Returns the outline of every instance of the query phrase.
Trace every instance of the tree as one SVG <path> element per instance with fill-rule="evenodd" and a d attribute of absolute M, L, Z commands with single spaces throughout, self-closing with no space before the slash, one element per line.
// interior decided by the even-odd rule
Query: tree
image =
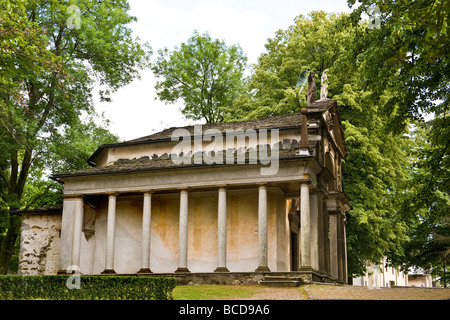
<path fill-rule="evenodd" d="M 383 95 L 376 101 L 370 100 L 371 92 L 362 88 L 360 82 L 359 63 L 352 54 L 359 48 L 353 48 L 356 38 L 367 29 L 363 23 L 353 26 L 345 23 L 347 15 L 328 14 L 322 11 L 312 13 L 307 17 L 300 15 L 288 29 L 277 31 L 275 37 L 268 40 L 266 46 L 267 52 L 261 55 L 247 86 L 247 92 L 239 97 L 232 108 L 228 110 L 228 120 L 250 119 L 297 112 L 306 105 L 305 90 L 300 95 L 300 103 L 295 88 L 298 75 L 302 70 L 310 69 L 320 76 L 324 69 L 328 69 L 329 90 L 328 97 L 337 100 L 341 117 L 348 156 L 343 163 L 343 173 L 344 189 L 353 208 L 347 215 L 347 239 L 349 275 L 357 275 L 364 272 L 367 261 L 378 262 L 386 255 L 393 261 L 398 261 L 404 254 L 402 245 L 407 239 L 405 235 L 408 225 L 397 213 L 405 183 L 408 178 L 407 165 L 409 160 L 407 156 L 409 136 L 388 131 L 389 116 L 379 111 L 384 107 L 387 96 Z M 317 88 L 321 82 L 317 77 Z"/>
<path fill-rule="evenodd" d="M 61 132 L 68 132 L 75 127 L 82 125 L 79 118 L 84 113 L 93 116 L 94 111 L 91 93 L 96 80 L 100 88 L 101 99 L 109 100 L 109 94 L 139 76 L 139 69 L 147 67 L 150 51 L 149 46 L 140 44 L 138 39 L 134 39 L 127 25 L 136 19 L 128 15 L 129 5 L 125 0 L 99 2 L 90 0 L 78 1 L 75 7 L 73 1 L 39 0 L 27 1 L 19 0 L 7 1 L 1 0 L 0 5 L 1 32 L 0 53 L 2 55 L 0 73 L 0 146 L 2 150 L 0 157 L 0 181 L 2 193 L 2 202 L 8 210 L 24 208 L 24 194 L 30 174 L 36 171 L 43 163 L 42 158 L 62 139 L 68 138 Z M 3 238 L 0 253 L 0 273 L 6 273 L 22 221 L 19 216 L 9 215 L 8 220 L 7 231 Z"/>
<path fill-rule="evenodd" d="M 257 64 L 253 66 L 253 73 L 246 88 L 246 93 L 240 96 L 233 105 L 227 109 L 227 120 L 240 119 L 251 119 L 296 112 L 302 107 L 306 107 L 306 90 L 303 90 L 298 98 L 298 92 L 295 88 L 296 82 L 301 71 L 306 69 L 315 70 L 317 87 L 320 88 L 320 76 L 325 69 L 329 69 L 329 79 L 337 77 L 333 64 L 346 49 L 350 45 L 352 29 L 342 30 L 337 29 L 337 23 L 342 20 L 342 16 L 335 14 L 328 14 L 323 11 L 316 11 L 307 16 L 300 15 L 294 19 L 294 23 L 286 30 L 277 30 L 274 38 L 269 39 L 265 47 L 267 52 L 260 55 Z M 341 88 L 330 86 L 330 97 L 337 90 L 341 90 Z"/>
<path fill-rule="evenodd" d="M 383 94 L 387 97 L 385 106 L 379 110 L 390 117 L 390 125 L 386 128 L 392 131 L 402 131 L 407 124 L 413 122 L 416 127 L 414 138 L 421 143 L 415 147 L 413 154 L 412 176 L 407 195 L 400 211 L 411 223 L 411 231 L 407 233 L 411 240 L 406 245 L 405 263 L 421 267 L 427 270 L 441 269 L 448 256 L 444 254 L 450 249 L 450 242 L 439 240 L 448 236 L 449 205 L 450 193 L 449 167 L 450 133 L 448 122 L 450 58 L 450 45 L 448 27 L 450 8 L 447 0 L 384 1 L 363 0 L 350 16 L 353 23 L 358 23 L 362 12 L 367 11 L 369 7 L 378 7 L 380 14 L 375 17 L 379 22 L 378 27 L 367 31 L 355 40 L 355 47 L 359 49 L 353 53 L 356 60 L 363 61 L 360 66 L 361 85 L 372 92 L 370 99 L 376 102 Z M 356 1 L 350 0 L 348 5 L 353 5 Z"/>
<path fill-rule="evenodd" d="M 231 106 L 236 98 L 243 92 L 244 74 L 247 59 L 239 45 L 227 46 L 224 41 L 217 39 L 213 40 L 208 33 L 200 34 L 195 30 L 193 35 L 188 39 L 187 43 L 182 43 L 180 48 L 176 47 L 171 53 L 167 48 L 158 50 L 158 57 L 152 65 L 152 69 L 155 75 L 159 79 L 155 86 L 159 100 L 172 104 L 181 98 L 185 103 L 181 113 L 187 118 L 197 120 L 203 119 L 208 123 L 215 123 L 223 120 L 224 114 L 224 108 Z"/>
<path fill-rule="evenodd" d="M 411 223 L 411 229 L 408 235 L 410 239 L 405 247 L 405 262 L 409 264 L 420 268 L 432 274 L 438 278 L 442 285 L 446 286 L 449 282 L 450 246 L 450 198 L 448 192 L 450 185 L 448 177 L 450 176 L 450 165 L 448 157 L 441 159 L 441 152 L 443 145 L 448 142 L 443 138 L 449 134 L 441 131 L 438 138 L 433 135 L 432 125 L 428 123 L 444 119 L 433 119 L 426 122 L 419 123 L 414 130 L 415 142 L 415 147 L 412 152 L 414 161 L 411 169 L 412 173 L 411 184 L 404 202 L 401 208 L 401 215 L 408 216 Z"/>

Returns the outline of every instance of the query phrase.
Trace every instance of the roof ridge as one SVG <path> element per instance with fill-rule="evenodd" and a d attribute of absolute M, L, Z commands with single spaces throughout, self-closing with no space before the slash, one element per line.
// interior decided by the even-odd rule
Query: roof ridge
<path fill-rule="evenodd" d="M 289 114 L 273 116 L 269 116 L 261 118 L 244 120 L 240 121 L 226 122 L 211 123 L 199 124 L 195 124 L 177 127 L 173 127 L 167 128 L 153 134 L 130 140 L 123 141 L 122 143 L 127 143 L 140 142 L 145 141 L 158 140 L 163 133 L 167 134 L 172 132 L 177 129 L 193 129 L 197 125 L 201 125 L 202 127 L 206 127 L 206 129 L 211 129 L 218 128 L 229 129 L 232 127 L 238 127 L 239 124 L 249 124 L 253 123 L 256 125 L 261 123 L 270 122 L 275 122 L 278 120 L 293 117 L 300 117 L 300 113 L 293 113 Z M 245 129 L 250 129 L 249 127 Z M 258 127 L 253 128 L 257 129 Z M 279 125 L 282 126 L 282 124 Z"/>

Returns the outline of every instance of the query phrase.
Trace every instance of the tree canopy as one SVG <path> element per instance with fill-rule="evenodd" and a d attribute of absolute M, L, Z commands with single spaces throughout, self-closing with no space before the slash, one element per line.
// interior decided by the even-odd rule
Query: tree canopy
<path fill-rule="evenodd" d="M 201 35 L 195 30 L 193 35 L 184 43 L 170 51 L 166 48 L 158 50 L 158 56 L 152 67 L 155 76 L 159 79 L 155 87 L 159 99 L 168 103 L 173 103 L 180 99 L 185 103 L 181 111 L 186 118 L 197 120 L 203 119 L 208 123 L 216 123 L 224 120 L 224 109 L 232 105 L 234 101 L 243 91 L 244 81 L 244 75 L 247 59 L 239 45 L 227 46 L 224 41 L 213 39 L 207 32 Z"/>
<path fill-rule="evenodd" d="M 408 220 L 410 228 L 406 234 L 409 238 L 404 248 L 405 254 L 403 262 L 420 267 L 427 271 L 440 272 L 450 263 L 449 248 L 450 193 L 449 167 L 450 132 L 448 122 L 448 111 L 450 96 L 449 83 L 450 69 L 449 65 L 450 49 L 448 26 L 450 7 L 447 0 L 429 1 L 425 0 L 413 1 L 381 1 L 363 0 L 350 16 L 350 20 L 353 24 L 358 23 L 361 13 L 376 5 L 379 10 L 378 27 L 367 31 L 355 39 L 352 56 L 360 63 L 361 86 L 371 92 L 370 101 L 376 101 L 384 95 L 386 103 L 379 111 L 388 116 L 388 125 L 385 129 L 395 132 L 402 132 L 406 126 L 413 124 L 413 138 L 415 142 L 410 145 L 411 152 L 410 177 L 405 198 L 398 214 Z M 449 281 L 442 277 L 446 272 L 442 272 L 441 282 L 445 283 Z M 355 1 L 351 0 L 348 5 L 353 5 Z"/>
<path fill-rule="evenodd" d="M 89 1 L 23 0 L 1 1 L 0 6 L 0 145 L 2 151 L 0 155 L 0 186 L 3 221 L 6 225 L 0 252 L 0 273 L 6 273 L 20 227 L 20 217 L 7 214 L 8 210 L 23 208 L 28 205 L 38 205 L 31 195 L 37 188 L 41 190 L 51 189 L 49 182 L 41 183 L 38 178 L 42 172 L 59 168 L 62 162 L 72 165 L 71 170 L 85 165 L 73 157 L 76 151 L 81 155 L 94 151 L 98 144 L 116 141 L 116 137 L 96 123 L 98 118 L 93 107 L 92 92 L 95 84 L 99 85 L 101 99 L 108 100 L 109 94 L 139 76 L 139 70 L 148 66 L 150 47 L 132 36 L 132 30 L 126 26 L 136 19 L 128 14 L 129 8 L 127 1 Z"/>

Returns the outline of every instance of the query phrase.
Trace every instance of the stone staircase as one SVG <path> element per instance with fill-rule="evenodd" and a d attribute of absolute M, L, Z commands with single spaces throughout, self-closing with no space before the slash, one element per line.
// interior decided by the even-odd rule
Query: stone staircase
<path fill-rule="evenodd" d="M 301 278 L 299 277 L 294 277 L 296 278 L 284 276 L 264 276 L 263 280 L 262 280 L 258 283 L 265 286 L 278 287 L 295 287 L 300 286 L 303 282 Z"/>

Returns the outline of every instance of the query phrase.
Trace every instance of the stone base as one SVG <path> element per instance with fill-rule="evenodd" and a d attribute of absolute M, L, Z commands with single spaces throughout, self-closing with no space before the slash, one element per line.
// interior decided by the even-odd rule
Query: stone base
<path fill-rule="evenodd" d="M 299 286 L 304 283 L 302 278 L 300 277 L 295 278 L 281 275 L 278 276 L 274 276 L 266 275 L 263 280 L 259 282 L 262 285 L 274 287 L 295 287 Z"/>
<path fill-rule="evenodd" d="M 100 274 L 115 274 L 117 273 L 113 270 L 115 269 L 106 269 Z"/>
<path fill-rule="evenodd" d="M 257 272 L 270 272 L 270 269 L 266 266 L 260 266 L 254 271 Z"/>
<path fill-rule="evenodd" d="M 118 276 L 129 276 L 131 275 L 143 277 L 164 277 L 175 278 L 177 281 L 177 285 L 202 284 L 247 284 L 251 285 L 260 284 L 267 284 L 263 281 L 274 281 L 276 276 L 280 280 L 288 281 L 282 285 L 294 285 L 316 283 L 340 283 L 339 281 L 326 274 L 319 273 L 315 271 L 265 272 L 203 272 L 205 273 L 190 272 L 187 268 L 183 268 L 182 271 L 171 273 L 152 273 L 118 274 Z"/>
<path fill-rule="evenodd" d="M 58 270 L 57 273 L 57 275 L 67 275 L 76 274 L 80 274 L 80 272 L 76 270 Z"/>
<path fill-rule="evenodd" d="M 189 269 L 185 267 L 180 267 L 174 272 L 177 273 L 190 273 Z"/>
<path fill-rule="evenodd" d="M 216 272 L 229 272 L 229 270 L 225 267 L 218 267 L 213 271 Z"/>
<path fill-rule="evenodd" d="M 148 274 L 153 272 L 148 268 L 142 268 L 136 273 L 141 274 Z"/>

